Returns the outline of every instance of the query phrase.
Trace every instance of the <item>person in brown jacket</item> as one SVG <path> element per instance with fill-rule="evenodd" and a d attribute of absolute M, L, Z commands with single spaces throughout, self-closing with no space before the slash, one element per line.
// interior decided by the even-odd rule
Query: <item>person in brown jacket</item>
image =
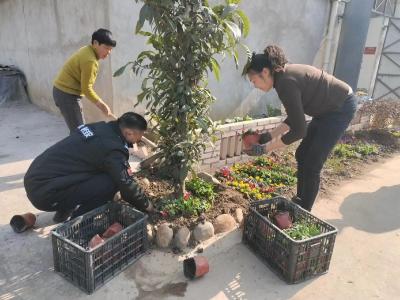
<path fill-rule="evenodd" d="M 249 155 L 261 155 L 290 144 L 298 140 L 303 139 L 296 151 L 296 158 L 298 167 L 297 174 L 297 196 L 293 201 L 305 209 L 310 211 L 318 194 L 320 181 L 320 173 L 329 154 L 345 131 L 354 116 L 357 101 L 350 86 L 344 82 L 325 72 L 309 65 L 297 64 L 289 64 L 287 59 L 282 49 L 274 44 L 266 47 L 263 53 L 259 54 L 254 53 L 245 67 L 244 72 L 255 87 L 266 92 L 274 87 L 287 113 L 287 119 L 270 133 L 269 142 L 262 144 L 253 144 L 243 151 Z M 313 118 L 307 127 L 305 114 Z"/>

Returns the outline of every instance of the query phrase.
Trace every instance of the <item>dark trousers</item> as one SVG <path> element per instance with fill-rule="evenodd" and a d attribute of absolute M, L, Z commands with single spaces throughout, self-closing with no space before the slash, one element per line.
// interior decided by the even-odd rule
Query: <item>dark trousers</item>
<path fill-rule="evenodd" d="M 330 153 L 349 125 L 353 117 L 356 110 L 356 99 L 354 95 L 350 95 L 345 101 L 342 107 L 339 111 L 327 113 L 319 117 L 314 117 L 308 126 L 306 135 L 296 151 L 296 158 L 298 166 L 297 177 L 297 197 L 300 198 L 297 203 L 305 209 L 310 211 L 318 194 L 320 182 L 320 175 L 322 168 Z"/>
<path fill-rule="evenodd" d="M 101 174 L 95 175 L 90 179 L 70 187 L 63 192 L 66 197 L 60 198 L 63 200 L 54 207 L 55 210 L 70 210 L 75 209 L 72 216 L 73 218 L 81 215 L 106 203 L 113 200 L 114 195 L 116 194 L 118 190 L 117 186 L 109 175 L 105 173 Z"/>
<path fill-rule="evenodd" d="M 53 97 L 56 105 L 60 110 L 63 117 L 70 131 L 71 132 L 81 125 L 85 123 L 82 106 L 81 100 L 81 96 L 66 93 L 62 91 L 55 87 L 53 87 Z"/>

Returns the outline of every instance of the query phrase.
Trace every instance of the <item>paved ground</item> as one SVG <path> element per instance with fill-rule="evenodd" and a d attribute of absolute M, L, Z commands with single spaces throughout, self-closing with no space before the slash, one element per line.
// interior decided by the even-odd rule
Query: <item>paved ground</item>
<path fill-rule="evenodd" d="M 0 300 L 21 299 L 83 299 L 91 297 L 98 299 L 226 299 L 398 299 L 400 294 L 399 280 L 400 276 L 400 175 L 400 154 L 370 168 L 365 175 L 337 187 L 328 199 L 319 199 L 314 211 L 317 215 L 338 227 L 339 232 L 329 273 L 301 284 L 287 285 L 279 279 L 255 256 L 241 242 L 240 231 L 235 231 L 219 237 L 205 245 L 205 255 L 209 258 L 211 270 L 204 278 L 194 281 L 186 281 L 182 273 L 181 257 L 173 256 L 169 253 L 154 251 L 104 286 L 92 296 L 88 296 L 53 272 L 52 253 L 49 232 L 54 226 L 51 221 L 52 214 L 36 211 L 28 202 L 23 189 L 22 178 L 32 159 L 47 147 L 68 133 L 61 119 L 41 111 L 30 105 L 0 107 Z M 8 223 L 12 215 L 28 211 L 38 212 L 38 221 L 35 230 L 18 235 L 13 233 Z"/>

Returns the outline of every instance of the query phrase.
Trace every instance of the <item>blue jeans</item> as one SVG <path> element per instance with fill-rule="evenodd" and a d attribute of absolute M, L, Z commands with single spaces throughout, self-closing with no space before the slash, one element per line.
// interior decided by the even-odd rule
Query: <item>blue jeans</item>
<path fill-rule="evenodd" d="M 331 112 L 325 114 L 318 117 L 314 117 L 308 126 L 306 135 L 300 144 L 296 151 L 296 158 L 298 166 L 297 175 L 297 197 L 299 198 L 295 202 L 305 209 L 310 211 L 313 205 L 319 190 L 320 180 L 320 175 L 322 168 L 330 153 L 349 125 L 353 117 L 356 110 L 357 101 L 355 95 L 349 95 L 346 99 L 339 111 Z"/>

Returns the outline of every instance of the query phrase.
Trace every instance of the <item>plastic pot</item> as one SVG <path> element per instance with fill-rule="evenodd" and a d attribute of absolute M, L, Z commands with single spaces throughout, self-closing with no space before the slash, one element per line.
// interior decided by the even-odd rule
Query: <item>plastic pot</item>
<path fill-rule="evenodd" d="M 207 273 L 209 272 L 209 266 L 207 258 L 203 256 L 194 256 L 196 257 L 189 258 L 184 260 L 183 265 L 184 270 L 184 274 L 187 278 L 192 279 L 201 277 Z"/>
<path fill-rule="evenodd" d="M 249 134 L 242 138 L 242 142 L 243 142 L 244 149 L 249 149 L 255 144 L 259 144 L 260 135 L 257 133 L 253 133 L 255 134 Z"/>
<path fill-rule="evenodd" d="M 93 236 L 91 240 L 90 240 L 88 245 L 90 249 L 92 249 L 103 243 L 104 243 L 104 239 L 102 238 L 97 234 L 94 236 Z"/>
<path fill-rule="evenodd" d="M 119 232 L 123 230 L 123 226 L 120 223 L 116 222 L 107 228 L 107 229 L 102 235 L 103 238 L 109 238 L 113 236 Z"/>
<path fill-rule="evenodd" d="M 18 215 L 14 215 L 10 221 L 10 225 L 16 233 L 20 233 L 25 231 L 28 229 L 33 227 L 36 221 L 36 216 L 32 213 L 24 213 L 26 214 Z"/>
<path fill-rule="evenodd" d="M 274 217 L 275 223 L 281 230 L 287 229 L 291 227 L 292 227 L 292 219 L 288 211 L 282 211 L 284 212 L 280 212 L 276 213 Z"/>

